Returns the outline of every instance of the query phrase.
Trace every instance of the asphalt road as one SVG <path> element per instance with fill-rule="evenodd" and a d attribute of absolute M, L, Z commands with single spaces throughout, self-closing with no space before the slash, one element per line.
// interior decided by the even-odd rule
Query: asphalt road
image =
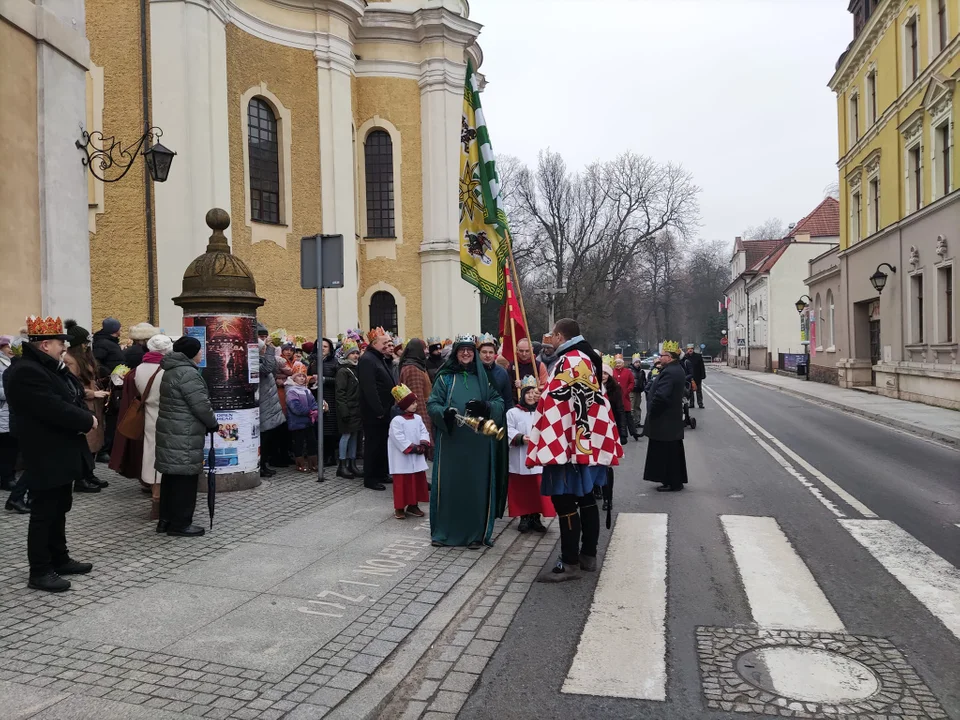
<path fill-rule="evenodd" d="M 889 640 L 888 657 L 900 657 L 899 680 L 886 673 L 872 696 L 868 679 L 861 678 L 837 691 L 837 677 L 824 679 L 822 657 L 791 673 L 825 696 L 801 698 L 831 703 L 852 698 L 880 700 L 894 686 L 916 687 L 916 675 L 937 701 L 920 706 L 909 700 L 900 709 L 904 716 L 960 718 L 960 492 L 960 452 L 865 420 L 713 371 L 707 379 L 707 409 L 695 411 L 698 429 L 686 433 L 685 445 L 690 483 L 683 493 L 657 493 L 641 476 L 647 441 L 627 443 L 625 463 L 616 471 L 615 528 L 622 513 L 663 514 L 667 517 L 666 614 L 658 631 L 665 640 L 665 700 L 636 699 L 656 696 L 657 672 L 652 662 L 644 691 L 639 682 L 621 697 L 561 693 L 578 651 L 603 572 L 612 584 L 642 570 L 631 563 L 603 564 L 612 531 L 601 532 L 601 573 L 558 585 L 535 584 L 460 716 L 462 720 L 494 718 L 757 718 L 772 714 L 708 708 L 698 652 L 697 628 L 761 630 L 791 625 L 766 624 L 765 616 L 793 606 L 819 608 L 810 619 L 798 612 L 797 628 L 809 630 L 831 614 L 853 643 Z M 722 516 L 771 519 L 786 538 L 780 552 L 766 541 L 736 546 Z M 610 632 L 606 651 L 578 657 L 579 663 L 603 669 L 626 633 Z M 759 688 L 790 697 L 783 681 L 769 662 Z M 629 549 L 639 560 L 657 552 L 653 536 Z M 802 703 L 795 717 L 837 717 Z M 770 567 L 752 555 L 757 550 L 769 553 Z M 869 717 L 854 706 L 847 717 Z M 636 618 L 623 616 L 617 619 L 627 628 Z M 643 592 L 648 578 L 633 579 Z M 861 528 L 869 538 L 857 540 Z"/>

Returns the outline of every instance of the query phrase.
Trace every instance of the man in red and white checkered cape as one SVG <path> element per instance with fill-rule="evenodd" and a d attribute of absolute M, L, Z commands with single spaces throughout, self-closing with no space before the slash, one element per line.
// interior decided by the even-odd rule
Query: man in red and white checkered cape
<path fill-rule="evenodd" d="M 580 571 L 595 571 L 600 519 L 593 488 L 606 486 L 608 469 L 618 464 L 624 453 L 610 403 L 600 379 L 601 358 L 581 335 L 578 323 L 570 318 L 556 322 L 552 335 L 558 358 L 538 405 L 528 443 L 527 466 L 544 466 L 540 494 L 551 497 L 558 516 L 561 535 L 561 559 L 553 569 L 540 578 L 545 582 L 559 582 L 579 577 Z"/>

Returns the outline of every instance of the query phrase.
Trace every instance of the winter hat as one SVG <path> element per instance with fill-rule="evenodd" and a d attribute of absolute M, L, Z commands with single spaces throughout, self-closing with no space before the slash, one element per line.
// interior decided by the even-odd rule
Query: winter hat
<path fill-rule="evenodd" d="M 158 333 L 159 329 L 146 322 L 142 322 L 130 327 L 129 332 L 130 338 L 135 341 L 143 341 L 148 340 Z"/>
<path fill-rule="evenodd" d="M 91 334 L 88 330 L 78 325 L 74 320 L 69 319 L 64 322 L 64 327 L 71 346 L 76 347 L 91 342 Z"/>
<path fill-rule="evenodd" d="M 418 401 L 416 394 L 411 391 L 409 387 L 404 384 L 401 384 L 394 387 L 391 391 L 393 397 L 402 411 L 406 411 L 409 407 Z"/>
<path fill-rule="evenodd" d="M 171 338 L 162 334 L 156 334 L 147 341 L 147 350 L 154 352 L 158 352 L 164 355 L 168 354 L 173 350 L 174 344 Z"/>
<path fill-rule="evenodd" d="M 182 336 L 172 344 L 172 350 L 183 354 L 189 359 L 193 358 L 201 351 L 201 343 L 196 338 L 189 336 Z"/>
<path fill-rule="evenodd" d="M 308 354 L 313 352 L 315 348 L 315 343 L 310 341 L 302 343 L 302 350 Z"/>
<path fill-rule="evenodd" d="M 8 346 L 12 346 L 13 341 L 13 337 L 9 335 L 0 335 L 0 347 Z"/>
<path fill-rule="evenodd" d="M 260 337 L 264 337 L 269 335 L 269 331 L 267 327 L 261 323 L 257 322 L 257 335 Z"/>
<path fill-rule="evenodd" d="M 102 321 L 102 330 L 110 334 L 113 334 L 120 331 L 121 327 L 121 322 L 115 318 L 109 317 Z"/>

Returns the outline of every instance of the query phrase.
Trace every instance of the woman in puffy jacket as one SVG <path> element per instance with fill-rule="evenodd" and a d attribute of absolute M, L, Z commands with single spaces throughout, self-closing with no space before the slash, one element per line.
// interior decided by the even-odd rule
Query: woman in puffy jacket
<path fill-rule="evenodd" d="M 198 489 L 198 479 L 203 470 L 204 448 L 206 435 L 217 430 L 219 425 L 211 405 L 208 388 L 197 365 L 201 350 L 200 342 L 193 337 L 183 336 L 173 344 L 173 352 L 163 358 L 160 365 L 164 372 L 160 387 L 160 402 L 156 430 L 156 453 L 155 468 L 161 475 L 160 505 L 157 531 L 173 536 L 199 536 L 204 534 L 204 529 L 192 524 Z"/>

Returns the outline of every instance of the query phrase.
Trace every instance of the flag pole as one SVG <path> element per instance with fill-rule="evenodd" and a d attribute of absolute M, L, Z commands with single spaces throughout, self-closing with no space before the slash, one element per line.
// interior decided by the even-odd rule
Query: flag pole
<path fill-rule="evenodd" d="M 519 362 L 517 355 L 517 343 L 515 327 L 515 323 L 511 309 L 511 289 L 513 284 L 510 278 L 513 272 L 508 269 L 508 281 L 506 285 L 507 291 L 507 313 L 510 319 L 510 328 L 513 347 L 514 360 L 513 364 L 515 372 L 515 379 L 519 384 L 520 378 Z M 519 392 L 519 387 L 516 391 Z"/>
<path fill-rule="evenodd" d="M 515 281 L 515 290 L 520 308 L 525 330 L 526 328 L 528 342 L 530 342 L 532 353 L 532 341 L 530 338 L 530 329 L 521 292 L 519 288 L 519 277 L 516 268 L 515 258 L 512 249 L 512 240 L 508 229 L 507 234 L 507 244 L 510 269 Z M 534 357 L 534 374 L 537 375 L 536 368 L 536 361 Z M 537 377 L 539 386 L 539 375 Z M 550 332 L 552 332 L 552 328 L 549 328 Z"/>

